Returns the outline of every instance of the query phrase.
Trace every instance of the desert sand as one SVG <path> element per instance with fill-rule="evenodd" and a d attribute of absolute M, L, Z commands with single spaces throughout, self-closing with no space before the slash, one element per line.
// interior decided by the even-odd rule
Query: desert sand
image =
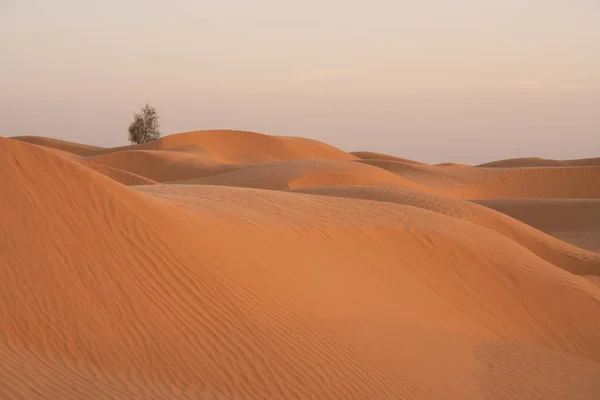
<path fill-rule="evenodd" d="M 600 164 L 597 159 L 561 161 L 534 159 L 503 160 L 475 167 L 451 163 L 433 165 L 373 152 L 348 153 L 319 141 L 236 131 L 201 131 L 172 135 L 143 145 L 105 148 L 40 137 L 0 138 L 0 399 L 600 399 Z"/>

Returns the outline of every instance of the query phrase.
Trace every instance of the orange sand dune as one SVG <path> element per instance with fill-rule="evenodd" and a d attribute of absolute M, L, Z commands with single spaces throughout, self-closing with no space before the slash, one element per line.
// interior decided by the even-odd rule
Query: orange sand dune
<path fill-rule="evenodd" d="M 167 136 L 144 144 L 107 148 L 85 145 L 56 139 L 32 136 L 13 137 L 12 139 L 69 152 L 79 156 L 92 157 L 115 152 L 135 150 L 162 150 L 186 153 L 201 153 L 205 158 L 221 163 L 251 163 L 314 158 L 353 160 L 358 158 L 343 151 L 325 143 L 310 139 L 295 137 L 274 136 L 245 131 L 227 130 L 208 130 L 182 133 Z"/>
<path fill-rule="evenodd" d="M 473 191 L 473 195 L 464 197 L 484 199 L 503 198 L 600 198 L 600 166 L 586 167 L 544 168 L 525 168 L 505 169 L 503 173 L 477 184 Z"/>
<path fill-rule="evenodd" d="M 235 165 L 222 164 L 215 161 L 208 155 L 204 154 L 151 150 L 124 150 L 86 159 L 90 162 L 97 165 L 102 165 L 118 169 L 147 178 L 154 181 L 161 182 L 183 179 L 189 179 L 207 176 L 237 169 Z"/>
<path fill-rule="evenodd" d="M 429 191 L 462 197 L 467 197 L 476 191 L 475 186 L 484 179 L 499 175 L 499 170 L 473 169 L 466 169 L 462 167 L 445 167 L 425 165 L 420 165 L 402 162 L 386 160 L 363 160 L 359 162 L 378 167 L 384 169 L 409 180 L 418 185 L 422 185 Z"/>
<path fill-rule="evenodd" d="M 449 162 L 445 162 L 445 163 L 436 164 L 433 166 L 450 167 L 469 167 L 469 165 L 462 164 Z"/>
<path fill-rule="evenodd" d="M 165 398 L 176 396 L 195 398 L 205 393 L 225 397 L 259 398 L 356 396 L 370 398 L 404 390 L 396 374 L 364 351 L 359 351 L 326 328 L 314 323 L 287 298 L 273 298 L 273 291 L 245 279 L 245 271 L 230 271 L 232 260 L 221 259 L 220 251 L 213 250 L 211 236 L 228 227 L 226 222 L 207 230 L 205 225 L 210 221 L 149 199 L 86 168 L 34 147 L 2 139 L 0 157 L 2 199 L 0 236 L 3 250 L 0 260 L 1 345 L 19 365 L 37 359 L 40 366 L 60 364 L 66 385 L 54 391 L 69 396 L 70 382 L 79 380 L 79 375 L 96 376 L 115 390 L 123 386 L 145 386 Z M 6 394 L 22 386 L 22 380 L 30 377 L 3 370 L 2 383 Z M 41 380 L 26 383 L 40 393 L 57 382 Z M 105 392 L 91 390 L 84 393 L 84 398 L 106 398 Z M 217 242 L 225 244 L 225 236 Z"/>
<path fill-rule="evenodd" d="M 487 168 L 471 167 L 415 165 L 401 162 L 384 160 L 362 160 L 358 162 L 369 164 L 394 173 L 419 185 L 426 187 L 428 191 L 461 198 L 476 199 L 512 198 L 600 198 L 600 167 L 528 168 Z"/>
<path fill-rule="evenodd" d="M 198 184 L 207 185 L 234 186 L 278 190 L 317 186 L 342 185 L 367 185 L 401 187 L 413 187 L 415 184 L 390 172 L 359 163 L 348 161 L 321 159 L 306 159 L 256 164 L 249 164 L 233 171 L 197 179 L 183 180 L 170 183 Z"/>
<path fill-rule="evenodd" d="M 209 155 L 213 160 L 223 163 L 253 163 L 310 158 L 321 158 L 345 160 L 357 159 L 355 157 L 323 142 L 302 138 L 275 136 L 243 131 L 221 130 L 211 130 L 182 133 L 168 136 L 158 140 L 139 145 L 114 148 L 109 151 L 134 150 L 164 150 L 190 152 L 197 152 Z"/>
<path fill-rule="evenodd" d="M 62 140 L 51 138 L 35 136 L 18 136 L 10 138 L 12 139 L 58 150 L 84 157 L 92 156 L 104 153 L 107 149 L 102 147 L 86 145 Z"/>
<path fill-rule="evenodd" d="M 0 139 L 0 399 L 175 399 L 548 399 L 552 398 L 597 399 L 600 390 L 600 254 L 574 247 L 494 210 L 458 198 L 433 194 L 445 185 L 426 187 L 428 169 L 412 171 L 414 181 L 312 141 L 285 139 L 279 142 L 253 134 L 224 134 L 223 139 L 203 133 L 166 137 L 159 148 L 108 149 L 103 155 L 81 160 L 65 157 L 51 149 L 9 139 Z M 472 190 L 575 196 L 596 192 L 581 188 L 595 180 L 595 168 L 573 168 L 499 171 L 495 177 L 486 169 L 456 167 L 476 175 L 461 175 L 450 167 L 438 167 L 458 183 Z M 154 184 L 129 187 L 119 183 L 133 176 L 185 179 L 187 173 L 210 162 L 240 169 L 200 178 L 202 184 Z M 265 190 L 238 186 L 296 190 L 292 191 Z M 516 189 L 539 181 L 540 187 Z"/>
<path fill-rule="evenodd" d="M 350 154 L 360 159 L 365 160 L 379 160 L 396 161 L 405 163 L 414 164 L 425 165 L 424 163 L 399 157 L 389 155 L 380 153 L 363 151 L 357 152 L 351 152 Z"/>
<path fill-rule="evenodd" d="M 483 205 L 501 212 L 519 220 L 540 230 L 568 242 L 593 251 L 600 252 L 600 199 L 495 199 L 478 202 Z"/>
<path fill-rule="evenodd" d="M 98 164 L 88 161 L 82 161 L 82 164 L 98 172 L 111 178 L 112 179 L 125 185 L 139 185 L 154 184 L 158 183 L 158 182 L 130 172 L 120 169 L 111 167 L 107 165 Z"/>
<path fill-rule="evenodd" d="M 598 158 L 579 159 L 569 160 L 554 160 L 538 158 L 520 158 L 501 160 L 478 165 L 481 167 L 500 167 L 505 168 L 528 167 L 564 167 L 587 166 L 600 166 L 600 157 Z"/>
<path fill-rule="evenodd" d="M 526 248 L 541 258 L 572 273 L 600 276 L 600 254 L 578 249 L 528 226 L 503 214 L 471 202 L 433 194 L 407 189 L 370 187 L 366 186 L 336 186 L 299 189 L 295 192 L 379 201 L 408 205 L 436 212 L 454 217 L 494 231 L 514 241 L 518 244 Z M 577 216 L 592 215 L 590 210 Z M 594 228 L 600 228 L 600 224 L 594 223 Z"/>

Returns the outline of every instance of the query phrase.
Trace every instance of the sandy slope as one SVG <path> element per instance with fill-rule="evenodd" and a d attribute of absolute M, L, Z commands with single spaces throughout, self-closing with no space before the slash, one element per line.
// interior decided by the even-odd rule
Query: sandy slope
<path fill-rule="evenodd" d="M 477 191 L 476 186 L 477 184 L 500 174 L 499 170 L 471 169 L 467 169 L 460 167 L 446 167 L 414 164 L 396 161 L 384 160 L 362 160 L 360 162 L 386 170 L 411 181 L 418 185 L 422 186 L 423 190 L 460 197 L 465 197 L 474 196 Z"/>
<path fill-rule="evenodd" d="M 600 254 L 582 250 L 556 239 L 513 219 L 502 213 L 495 212 L 485 207 L 462 200 L 408 189 L 386 188 L 362 186 L 335 186 L 333 187 L 319 187 L 297 190 L 295 192 L 350 198 L 380 201 L 413 206 L 451 216 L 491 230 L 504 236 L 524 247 L 543 259 L 574 274 L 600 276 Z M 580 220 L 591 218 L 598 220 L 597 211 L 597 204 L 594 200 L 592 209 L 581 212 L 578 216 Z M 600 226 L 597 221 L 593 221 L 588 225 L 597 231 Z M 482 201 L 486 206 L 489 202 Z M 584 235 L 587 230 L 582 229 Z"/>
<path fill-rule="evenodd" d="M 292 138 L 276 138 L 246 132 L 214 131 L 170 136 L 150 144 L 82 154 L 82 146 L 35 145 L 0 137 L 0 399 L 150 398 L 296 399 L 545 399 L 552 398 L 597 399 L 600 391 L 600 254 L 570 245 L 541 231 L 596 229 L 597 200 L 595 167 L 516 170 L 483 168 L 414 166 L 392 160 L 355 161 L 356 157 L 318 142 Z M 543 204 L 551 213 L 559 209 L 573 222 L 563 223 L 559 216 L 520 218 L 517 210 L 538 209 L 538 203 L 484 202 L 485 206 L 461 199 L 461 192 L 490 198 L 499 193 L 595 198 L 591 200 L 555 200 Z M 491 209 L 503 209 L 523 222 Z M 63 157 L 64 150 L 84 158 Z"/>
<path fill-rule="evenodd" d="M 446 163 L 435 164 L 435 166 L 448 167 L 470 167 L 469 165 L 457 163 L 449 162 L 444 162 Z"/>
<path fill-rule="evenodd" d="M 11 139 L 33 144 L 66 152 L 79 156 L 86 157 L 101 154 L 108 150 L 105 148 L 76 143 L 52 138 L 33 136 L 19 136 L 17 137 L 12 137 Z"/>
<path fill-rule="evenodd" d="M 204 154 L 156 150 L 122 150 L 124 151 L 113 152 L 100 156 L 88 158 L 89 162 L 126 171 L 158 182 L 162 182 L 181 179 L 188 179 L 201 177 L 236 169 L 236 167 L 231 165 L 218 163 L 209 156 Z"/>
<path fill-rule="evenodd" d="M 359 396 L 381 396 L 387 389 L 399 391 L 401 387 L 391 372 L 367 355 L 361 354 L 320 326 L 311 324 L 282 299 L 276 299 L 240 279 L 239 275 L 226 273 L 231 261 L 223 260 L 201 237 L 213 235 L 190 215 L 182 215 L 171 207 L 149 200 L 99 174 L 35 148 L 2 140 L 1 219 L 6 222 L 1 229 L 2 256 L 0 264 L 2 320 L 0 324 L 3 346 L 12 354 L 66 364 L 63 374 L 74 368 L 84 370 L 83 374 L 99 374 L 104 382 L 115 382 L 115 387 L 154 384 L 169 389 L 169 397 L 183 390 L 193 394 L 212 393 L 258 398 L 322 393 L 326 396 L 355 393 Z M 0 378 L 11 391 L 23 376 Z M 43 391 L 46 385 L 42 382 L 28 382 Z M 106 398 L 100 392 L 86 394 Z"/>
<path fill-rule="evenodd" d="M 154 150 L 163 150 L 199 153 L 208 155 L 217 162 L 226 163 L 252 163 L 311 158 L 322 158 L 346 160 L 356 159 L 357 158 L 334 147 L 324 143 L 304 138 L 273 136 L 253 132 L 224 130 L 190 132 L 167 136 L 158 140 L 140 145 L 112 149 L 109 151 L 116 151 L 137 149 Z"/>
<path fill-rule="evenodd" d="M 540 230 L 548 233 L 565 241 L 593 251 L 600 252 L 600 199 L 495 199 L 478 202 L 484 206 L 492 208 L 519 220 Z"/>
<path fill-rule="evenodd" d="M 252 132 L 212 130 L 178 134 L 140 145 L 111 148 L 102 148 L 37 137 L 23 137 L 15 138 L 84 157 L 81 161 L 110 167 L 158 182 L 169 182 L 186 180 L 190 183 L 217 185 L 228 185 L 275 189 L 335 185 L 362 185 L 410 187 L 424 191 L 466 199 L 523 198 L 600 198 L 600 167 L 589 160 L 564 161 L 565 165 L 586 165 L 587 167 L 568 166 L 557 168 L 532 167 L 524 168 L 470 167 L 449 163 L 433 166 L 379 153 L 367 152 L 346 153 L 334 147 L 310 139 L 271 136 Z M 402 179 L 396 179 L 382 171 L 369 170 L 351 165 L 350 161 L 373 166 L 393 173 Z M 268 174 L 267 182 L 263 182 L 262 174 Z M 298 178 L 298 186 L 292 182 Z M 123 182 L 132 182 L 129 178 Z"/>
<path fill-rule="evenodd" d="M 161 150 L 197 153 L 203 154 L 218 162 L 229 163 L 244 163 L 261 162 L 308 158 L 322 158 L 351 160 L 357 157 L 322 142 L 304 138 L 273 136 L 252 132 L 228 130 L 206 130 L 170 135 L 149 143 L 111 148 L 105 148 L 80 144 L 51 138 L 28 136 L 12 137 L 12 139 L 69 152 L 80 156 L 89 157 L 127 150 Z"/>
<path fill-rule="evenodd" d="M 478 184 L 476 189 L 479 195 L 469 197 L 482 199 L 503 198 L 600 198 L 600 166 L 591 166 L 589 167 L 574 167 L 556 168 L 506 169 L 502 174 Z"/>
<path fill-rule="evenodd" d="M 236 170 L 203 178 L 177 181 L 172 183 L 232 186 L 277 190 L 319 186 L 340 185 L 361 185 L 413 187 L 417 185 L 410 181 L 387 171 L 356 162 L 324 159 L 304 159 L 239 166 Z"/>
<path fill-rule="evenodd" d="M 600 166 L 600 157 L 592 158 L 587 158 L 576 160 L 549 160 L 542 158 L 531 157 L 529 158 L 512 158 L 505 160 L 494 161 L 479 165 L 479 167 L 510 168 L 535 167 L 579 167 Z"/>
<path fill-rule="evenodd" d="M 520 158 L 501 160 L 479 165 L 479 167 L 496 167 L 507 168 L 530 167 L 564 167 L 587 166 L 600 166 L 600 157 L 596 158 L 581 159 L 569 160 L 554 160 L 538 158 Z"/>
<path fill-rule="evenodd" d="M 381 153 L 361 151 L 357 152 L 349 153 L 363 160 L 367 160 L 394 161 L 412 164 L 422 165 L 426 165 L 426 164 L 416 161 L 399 157 L 389 155 Z"/>
<path fill-rule="evenodd" d="M 369 164 L 394 173 L 424 187 L 424 190 L 460 198 L 477 199 L 514 198 L 600 198 L 600 166 L 553 168 L 487 168 L 456 166 L 441 166 L 419 165 L 395 161 L 383 160 L 362 160 L 358 162 Z"/>
<path fill-rule="evenodd" d="M 95 163 L 91 161 L 83 161 L 82 163 L 88 167 L 98 172 L 111 178 L 112 179 L 125 185 L 137 185 L 154 184 L 158 183 L 158 182 L 133 173 L 106 165 Z"/>

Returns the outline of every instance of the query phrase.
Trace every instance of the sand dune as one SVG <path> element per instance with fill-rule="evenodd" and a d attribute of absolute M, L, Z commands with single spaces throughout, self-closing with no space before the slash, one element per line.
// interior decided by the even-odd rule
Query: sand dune
<path fill-rule="evenodd" d="M 107 149 L 105 148 L 76 143 L 57 139 L 37 136 L 19 136 L 10 138 L 22 142 L 29 143 L 58 150 L 84 157 L 92 156 L 104 153 Z"/>
<path fill-rule="evenodd" d="M 422 185 L 424 190 L 460 197 L 466 197 L 479 195 L 476 188 L 477 184 L 485 179 L 499 174 L 498 170 L 473 169 L 473 170 L 460 167 L 444 167 L 425 165 L 420 165 L 388 160 L 363 160 L 359 162 L 384 169 L 411 181 L 418 185 Z"/>
<path fill-rule="evenodd" d="M 86 145 L 50 138 L 31 136 L 12 137 L 12 139 L 69 152 L 84 157 L 89 157 L 128 150 L 162 150 L 203 154 L 217 162 L 226 163 L 246 163 L 263 162 L 309 158 L 322 158 L 347 160 L 358 159 L 356 157 L 325 143 L 310 139 L 293 137 L 273 136 L 253 132 L 229 130 L 208 130 L 182 133 L 167 136 L 158 140 L 138 145 L 133 145 L 111 148 L 105 148 Z"/>
<path fill-rule="evenodd" d="M 540 230 L 568 242 L 593 251 L 600 252 L 600 199 L 492 199 L 478 202 L 483 205 L 501 212 L 519 220 Z"/>
<path fill-rule="evenodd" d="M 382 160 L 362 160 L 358 162 L 369 164 L 394 173 L 424 187 L 428 191 L 441 194 L 470 199 L 517 198 L 600 198 L 600 167 L 530 168 L 486 168 L 455 166 L 440 166 L 418 165 L 394 161 Z"/>
<path fill-rule="evenodd" d="M 445 163 L 436 164 L 433 166 L 448 167 L 469 167 L 469 165 L 462 164 L 458 163 L 449 162 L 445 162 Z"/>
<path fill-rule="evenodd" d="M 600 276 L 600 254 L 581 250 L 546 235 L 541 232 L 513 219 L 502 213 L 493 211 L 471 202 L 433 194 L 407 189 L 349 186 L 335 186 L 301 189 L 295 192 L 350 198 L 382 201 L 413 206 L 451 216 L 491 230 L 508 238 L 545 260 L 572 273 L 588 275 Z M 578 216 L 580 220 L 590 217 L 599 220 L 594 214 L 598 206 L 594 199 L 592 209 L 581 212 L 573 210 L 572 217 Z M 597 220 L 589 224 L 597 231 L 600 225 Z M 484 200 L 482 204 L 489 205 Z"/>
<path fill-rule="evenodd" d="M 362 151 L 357 152 L 351 152 L 350 154 L 360 159 L 365 160 L 377 160 L 394 161 L 412 164 L 425 165 L 424 163 L 417 161 L 411 160 L 404 158 L 393 156 L 381 153 Z"/>
<path fill-rule="evenodd" d="M 412 182 L 384 170 L 354 162 L 324 159 L 306 159 L 257 164 L 250 164 L 232 171 L 202 178 L 177 181 L 170 183 L 234 186 L 275 190 L 291 189 L 305 187 L 337 185 L 367 185 L 401 187 L 407 187 L 416 186 Z"/>
<path fill-rule="evenodd" d="M 0 265 L 2 290 L 2 345 L 13 351 L 19 348 L 23 358 L 47 358 L 52 363 L 69 360 L 63 373 L 81 368 L 84 374 L 99 374 L 102 381 L 114 382 L 115 390 L 124 381 L 135 387 L 149 381 L 176 393 L 188 391 L 192 398 L 206 393 L 248 398 L 281 397 L 285 395 L 308 396 L 322 392 L 327 398 L 339 395 L 382 396 L 387 389 L 400 390 L 400 386 L 386 368 L 316 325 L 311 325 L 282 297 L 275 302 L 269 293 L 262 293 L 249 282 L 242 284 L 243 271 L 230 277 L 226 272 L 228 261 L 213 263 L 218 255 L 202 238 L 213 234 L 168 205 L 149 200 L 97 173 L 34 148 L 2 140 L 2 207 L 0 212 L 3 221 L 12 221 L 9 231 L 2 227 L 3 252 Z M 102 392 L 92 392 L 85 397 L 106 398 Z M 37 390 L 42 391 L 53 382 L 41 381 Z M 14 382 L 2 380 L 12 388 L 19 385 L 19 375 Z M 321 350 L 335 347 L 336 355 Z M 9 187 L 13 188 L 13 196 L 5 197 Z M 77 380 L 76 374 L 65 381 Z"/>
<path fill-rule="evenodd" d="M 236 169 L 236 166 L 216 162 L 211 157 L 204 154 L 153 150 L 123 150 L 116 152 L 111 152 L 107 154 L 96 157 L 92 157 L 87 159 L 91 163 L 120 169 L 158 182 L 162 182 L 181 179 L 188 179 L 202 177 Z"/>
<path fill-rule="evenodd" d="M 538 158 L 532 158 L 520 158 L 501 160 L 479 165 L 479 167 L 494 167 L 507 168 L 530 167 L 564 167 L 587 166 L 600 166 L 600 157 L 595 158 L 568 160 L 554 160 Z"/>
<path fill-rule="evenodd" d="M 504 170 L 502 174 L 486 180 L 479 183 L 470 198 L 488 199 L 497 198 L 600 198 L 600 167 L 566 167 L 564 168 L 520 168 Z"/>
<path fill-rule="evenodd" d="M 349 160 L 357 158 L 323 142 L 302 138 L 275 136 L 266 135 L 252 132 L 224 130 L 212 130 L 182 133 L 168 136 L 155 141 L 139 145 L 115 148 L 109 151 L 136 150 L 163 150 L 200 153 L 208 155 L 216 162 L 233 164 L 242 163 L 255 163 L 308 158 L 320 158 Z"/>
<path fill-rule="evenodd" d="M 319 142 L 230 131 L 207 131 L 171 136 L 145 145 L 96 150 L 50 141 L 0 140 L 0 399 L 131 399 L 290 399 L 546 399 L 550 398 L 597 399 L 600 388 L 600 254 L 565 243 L 556 232 L 593 232 L 597 226 L 598 171 L 596 167 L 511 169 L 416 165 L 394 160 L 364 160 Z M 477 204 L 463 199 L 508 194 L 567 198 L 573 200 L 494 200 Z"/>
<path fill-rule="evenodd" d="M 133 173 L 106 165 L 98 164 L 89 161 L 85 161 L 81 163 L 92 169 L 98 172 L 111 178 L 112 179 L 125 185 L 137 185 L 154 184 L 158 183 L 158 182 Z"/>

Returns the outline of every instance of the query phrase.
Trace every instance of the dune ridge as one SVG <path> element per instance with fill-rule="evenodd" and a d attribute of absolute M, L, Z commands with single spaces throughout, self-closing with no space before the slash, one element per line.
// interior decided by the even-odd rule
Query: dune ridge
<path fill-rule="evenodd" d="M 107 150 L 106 148 L 76 143 L 58 139 L 36 136 L 18 136 L 14 137 L 11 137 L 11 139 L 23 142 L 37 145 L 73 154 L 78 156 L 85 157 L 101 154 Z"/>
<path fill-rule="evenodd" d="M 451 216 L 491 230 L 509 238 L 543 259 L 572 273 L 577 274 L 598 276 L 600 272 L 600 256 L 597 252 L 587 251 L 570 245 L 530 227 L 499 212 L 494 212 L 477 204 L 449 197 L 406 189 L 370 187 L 366 186 L 333 186 L 331 187 L 317 187 L 295 190 L 295 192 L 302 193 L 388 202 L 413 206 Z M 594 228 L 599 229 L 600 225 L 595 224 Z"/>
<path fill-rule="evenodd" d="M 600 198 L 600 167 L 593 166 L 579 167 L 549 168 L 538 167 L 532 168 L 487 168 L 456 166 L 437 166 L 421 165 L 385 160 L 361 160 L 360 162 L 390 171 L 423 187 L 425 191 L 466 199 L 483 200 L 498 198 Z"/>
<path fill-rule="evenodd" d="M 410 164 L 425 165 L 427 164 L 421 162 L 400 157 L 385 154 L 381 153 L 362 151 L 352 152 L 350 154 L 362 160 L 393 161 L 406 163 Z"/>
<path fill-rule="evenodd" d="M 305 159 L 301 160 L 290 160 L 240 166 L 234 170 L 217 175 L 188 180 L 174 181 L 169 183 L 232 186 L 277 190 L 328 185 L 341 185 L 348 184 L 390 186 L 416 186 L 412 182 L 387 171 L 362 164 L 349 161 L 322 159 Z"/>
<path fill-rule="evenodd" d="M 600 166 L 600 157 L 596 158 L 565 160 L 556 160 L 532 157 L 528 158 L 519 158 L 500 160 L 478 165 L 480 167 L 505 168 L 534 167 L 565 167 L 588 166 Z"/>
<path fill-rule="evenodd" d="M 497 199 L 478 201 L 478 203 L 501 212 L 562 240 L 596 252 L 600 252 L 600 199 Z"/>
<path fill-rule="evenodd" d="M 314 140 L 276 137 L 241 131 L 202 131 L 169 136 L 147 144 L 108 149 L 36 138 L 0 140 L 0 398 L 283 399 L 292 398 L 347 399 L 532 399 L 565 398 L 596 400 L 600 389 L 600 253 L 594 251 L 598 230 L 598 167 L 490 168 L 417 164 L 382 155 L 348 153 Z M 587 236 L 588 243 L 567 240 L 566 234 Z"/>
<path fill-rule="evenodd" d="M 186 132 L 167 136 L 157 140 L 139 145 L 111 148 L 109 152 L 128 150 L 164 150 L 202 153 L 210 155 L 215 161 L 223 163 L 254 163 L 311 158 L 323 158 L 348 160 L 357 158 L 332 146 L 319 141 L 303 138 L 265 135 L 260 133 L 245 131 L 220 130 Z"/>

